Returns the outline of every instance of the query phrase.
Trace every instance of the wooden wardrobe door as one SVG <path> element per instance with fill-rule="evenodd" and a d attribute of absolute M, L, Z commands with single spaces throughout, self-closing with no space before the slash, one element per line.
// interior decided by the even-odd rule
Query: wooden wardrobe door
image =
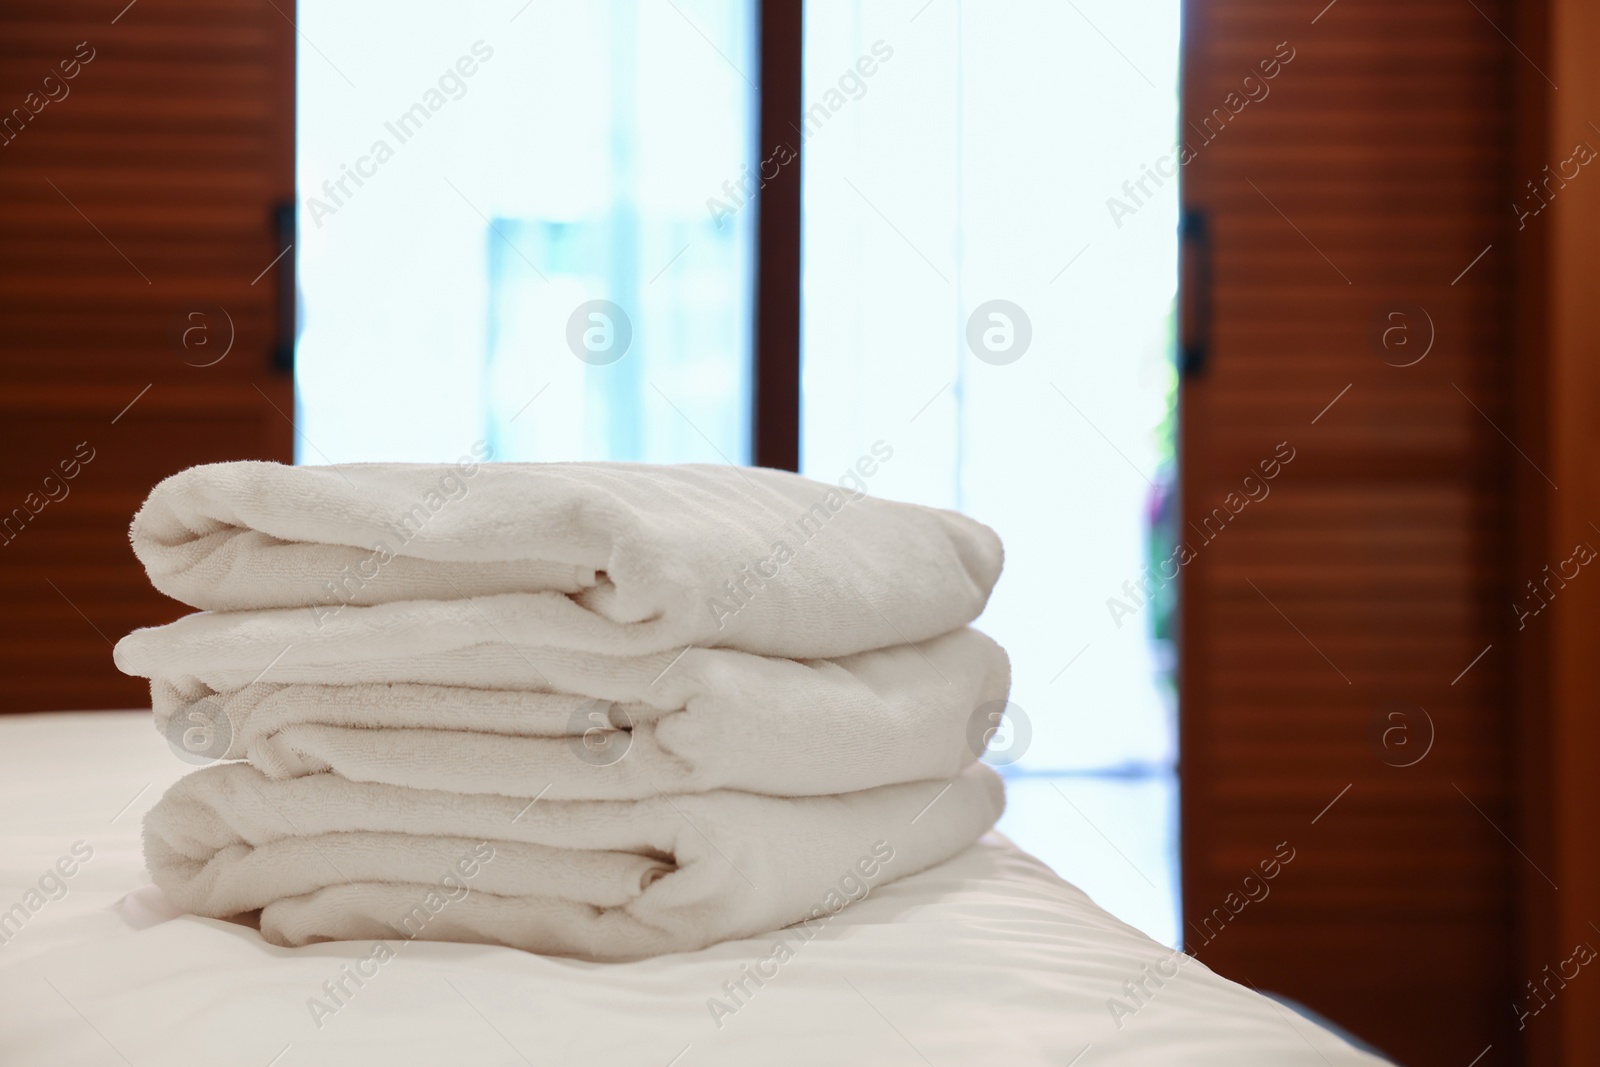
<path fill-rule="evenodd" d="M 1301 1000 L 1409 1066 L 1517 1063 L 1513 946 L 1516 827 L 1513 805 L 1511 485 L 1522 456 L 1502 432 L 1511 428 L 1512 67 L 1524 61 L 1500 31 L 1512 29 L 1508 0 L 1338 0 L 1325 6 L 1260 0 L 1199 0 L 1187 5 L 1182 133 L 1190 154 L 1183 170 L 1185 207 L 1201 214 L 1208 239 L 1186 249 L 1210 262 L 1208 360 L 1182 384 L 1182 514 L 1192 558 L 1183 568 L 1182 716 L 1183 890 L 1187 948 L 1223 975 Z M 1186 303 L 1200 306 L 1207 272 L 1191 261 Z"/>
<path fill-rule="evenodd" d="M 1515 589 L 1526 610 L 1548 600 L 1515 635 L 1519 669 L 1518 737 L 1525 778 L 1519 830 L 1511 831 L 1531 860 L 1516 866 L 1522 885 L 1518 992 L 1526 1005 L 1530 980 L 1547 1002 L 1523 1032 L 1528 1064 L 1600 1064 L 1600 981 L 1590 981 L 1594 961 L 1573 973 L 1581 955 L 1600 950 L 1600 773 L 1600 577 L 1600 466 L 1600 300 L 1600 183 L 1580 158 L 1600 149 L 1600 71 L 1600 8 L 1587 0 L 1550 0 L 1521 6 L 1517 38 L 1530 59 L 1516 70 L 1522 84 L 1516 187 L 1525 210 L 1539 205 L 1525 183 L 1532 178 L 1548 202 L 1516 232 L 1521 300 L 1516 349 L 1522 416 L 1511 433 L 1532 459 L 1520 467 L 1522 489 L 1514 512 L 1523 526 Z"/>
<path fill-rule="evenodd" d="M 148 0 L 125 7 L 74 0 L 15 0 L 0 8 L 0 438 L 0 583 L 7 609 L 0 617 L 0 706 L 9 711 L 148 706 L 148 689 L 113 668 L 110 645 L 131 629 L 178 616 L 184 609 L 154 593 L 128 546 L 128 521 L 154 482 L 191 464 L 224 459 L 292 459 L 292 377 L 273 367 L 278 331 L 280 237 L 272 208 L 293 197 L 294 7 L 251 0 Z"/>

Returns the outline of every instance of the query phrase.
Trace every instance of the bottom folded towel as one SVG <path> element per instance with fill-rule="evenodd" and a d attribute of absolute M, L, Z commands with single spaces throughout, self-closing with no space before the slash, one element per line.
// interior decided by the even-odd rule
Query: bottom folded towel
<path fill-rule="evenodd" d="M 257 911 L 265 939 L 288 947 L 329 940 L 399 938 L 502 944 L 551 955 L 618 961 L 692 949 L 830 915 L 876 886 L 924 870 L 960 852 L 994 824 L 1004 807 L 1003 783 L 981 762 L 952 779 L 901 784 L 834 796 L 776 797 L 724 791 L 623 801 L 561 801 L 445 792 L 350 781 L 332 773 L 274 781 L 246 763 L 224 763 L 190 774 L 171 788 L 145 819 L 145 855 L 155 882 L 175 904 L 202 917 L 229 918 Z"/>

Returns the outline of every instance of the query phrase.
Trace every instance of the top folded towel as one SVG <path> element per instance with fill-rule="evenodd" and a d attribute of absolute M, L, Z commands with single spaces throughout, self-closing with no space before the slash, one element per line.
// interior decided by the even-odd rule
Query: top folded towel
<path fill-rule="evenodd" d="M 204 611 L 305 608 L 323 620 L 346 607 L 409 600 L 453 600 L 512 592 L 557 594 L 578 631 L 615 630 L 618 643 L 639 651 L 695 645 L 790 657 L 830 657 L 923 640 L 965 625 L 981 613 L 1002 567 L 1002 544 L 990 528 L 953 512 L 877 499 L 847 484 L 826 485 L 781 470 L 705 465 L 479 463 L 469 457 L 455 464 L 358 464 L 339 467 L 293 467 L 254 461 L 202 465 L 169 477 L 154 489 L 130 528 L 134 551 L 158 590 Z"/>

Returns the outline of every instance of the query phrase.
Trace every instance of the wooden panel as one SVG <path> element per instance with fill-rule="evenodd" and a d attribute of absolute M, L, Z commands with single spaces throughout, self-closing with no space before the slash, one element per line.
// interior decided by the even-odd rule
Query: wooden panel
<path fill-rule="evenodd" d="M 1600 950 L 1600 859 L 1594 840 L 1600 820 L 1600 718 L 1595 714 L 1600 701 L 1600 573 L 1589 563 L 1571 582 L 1556 584 L 1550 604 L 1516 634 L 1521 677 L 1518 722 L 1524 791 L 1518 839 L 1531 860 L 1516 867 L 1522 888 L 1519 931 L 1523 940 L 1514 979 L 1527 1004 L 1526 981 L 1542 984 L 1581 945 Z M 1600 276 L 1600 187 L 1590 163 L 1517 235 L 1520 284 L 1517 358 L 1521 401 L 1514 435 L 1550 479 L 1523 464 L 1516 511 L 1522 528 L 1515 572 L 1518 585 L 1571 558 L 1578 542 L 1600 550 L 1600 367 L 1600 303 L 1595 300 L 1595 279 Z M 1543 174 L 1545 166 L 1570 158 L 1578 141 L 1600 149 L 1600 73 L 1593 58 L 1600 39 L 1600 10 L 1581 0 L 1523 4 L 1517 34 L 1531 60 L 1518 68 L 1521 106 L 1516 186 Z M 1529 1064 L 1600 1064 L 1600 982 L 1589 981 L 1590 964 L 1572 982 L 1554 982 L 1542 1008 L 1526 1022 Z"/>
<path fill-rule="evenodd" d="M 1293 49 L 1262 98 L 1245 106 L 1183 169 L 1185 205 L 1207 214 L 1214 253 L 1210 365 L 1181 390 L 1184 515 L 1196 556 L 1183 570 L 1182 741 L 1184 901 L 1190 949 L 1222 974 L 1300 999 L 1410 1066 L 1519 1063 L 1512 1003 L 1515 865 L 1522 862 L 1500 831 L 1513 829 L 1509 492 L 1521 458 L 1495 427 L 1511 425 L 1510 187 L 1514 51 L 1487 20 L 1509 25 L 1505 2 L 1342 0 L 1326 8 L 1251 0 L 1188 5 L 1184 115 L 1197 124 L 1266 59 Z M 1268 897 L 1218 932 L 1201 924 L 1282 841 L 1297 850 Z M 1266 495 L 1231 516 L 1223 503 L 1253 470 L 1292 448 Z M 1381 315 L 1399 309 L 1419 353 L 1431 324 L 1432 346 L 1418 363 L 1382 345 Z M 1219 506 L 1228 520 L 1208 541 L 1196 529 Z"/>
<path fill-rule="evenodd" d="M 127 544 L 127 522 L 155 481 L 193 463 L 236 458 L 292 459 L 292 382 L 271 369 L 278 278 L 266 269 L 280 250 L 270 209 L 292 195 L 293 28 L 269 3 L 185 0 L 117 7 L 24 0 L 0 10 L 0 360 L 0 445 L 8 459 L 0 480 L 0 589 L 9 608 L 0 624 L 0 708 L 7 711 L 142 706 L 149 700 L 145 686 L 114 671 L 108 646 L 131 628 L 172 619 L 186 610 L 152 591 Z"/>

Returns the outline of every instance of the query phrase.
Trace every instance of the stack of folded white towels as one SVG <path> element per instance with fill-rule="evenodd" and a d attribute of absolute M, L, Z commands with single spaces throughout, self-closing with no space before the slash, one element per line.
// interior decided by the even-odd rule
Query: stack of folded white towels
<path fill-rule="evenodd" d="M 710 466 L 480 463 L 469 457 L 454 465 L 379 464 L 307 468 L 245 461 L 196 467 L 161 482 L 132 522 L 133 547 L 156 588 L 200 611 L 122 639 L 115 652 L 121 670 L 150 679 L 156 726 L 205 767 L 177 782 L 145 820 L 146 859 L 155 881 L 175 904 L 202 917 L 249 917 L 274 944 L 395 937 L 482 942 L 592 959 L 630 959 L 703 946 L 829 915 L 851 897 L 955 856 L 995 822 L 1004 804 L 1000 780 L 976 758 L 1010 684 L 1005 652 L 968 625 L 982 610 L 1001 569 L 1002 547 L 991 529 L 954 513 L 882 500 L 774 470 Z"/>

